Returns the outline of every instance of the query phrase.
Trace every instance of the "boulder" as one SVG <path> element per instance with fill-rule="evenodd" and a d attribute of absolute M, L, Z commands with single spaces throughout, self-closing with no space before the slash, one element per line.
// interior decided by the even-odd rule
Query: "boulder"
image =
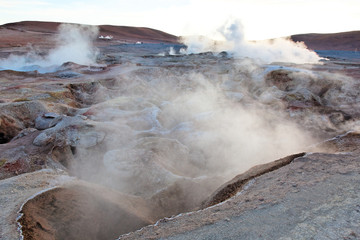
<path fill-rule="evenodd" d="M 47 129 L 53 127 L 58 123 L 61 121 L 62 118 L 63 117 L 55 113 L 46 113 L 38 116 L 35 120 L 35 128 L 39 130 L 42 130 Z"/>

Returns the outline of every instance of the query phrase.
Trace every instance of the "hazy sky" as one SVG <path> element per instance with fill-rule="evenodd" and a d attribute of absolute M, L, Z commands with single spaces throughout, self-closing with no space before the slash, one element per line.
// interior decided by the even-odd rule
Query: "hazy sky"
<path fill-rule="evenodd" d="M 151 27 L 177 35 L 211 35 L 230 18 L 240 19 L 244 26 L 247 39 L 262 39 L 292 35 L 290 34 L 316 32 L 321 33 L 360 30 L 360 0 L 86 0 L 63 0 L 59 1 L 53 0 L 0 0 L 0 24 L 11 22 L 27 20 L 54 21 L 71 22 L 89 24 L 104 24 Z"/>

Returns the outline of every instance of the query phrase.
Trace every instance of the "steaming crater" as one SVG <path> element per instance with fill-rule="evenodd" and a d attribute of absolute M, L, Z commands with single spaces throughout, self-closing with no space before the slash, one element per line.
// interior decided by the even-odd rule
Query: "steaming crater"
<path fill-rule="evenodd" d="M 260 65 L 255 61 L 244 59 L 225 58 L 221 55 L 209 53 L 196 55 L 170 56 L 147 58 L 146 66 L 143 59 L 129 58 L 134 65 L 130 65 L 125 73 L 115 74 L 112 79 L 111 95 L 106 90 L 100 94 L 95 94 L 97 103 L 89 107 L 84 114 L 96 124 L 95 130 L 106 133 L 102 148 L 88 149 L 77 148 L 76 161 L 72 166 L 73 173 L 80 177 L 126 193 L 152 199 L 176 186 L 181 186 L 188 182 L 197 183 L 201 180 L 212 181 L 216 186 L 236 173 L 244 171 L 252 166 L 303 150 L 313 142 L 313 138 L 321 138 L 337 131 L 341 132 L 348 118 L 336 120 L 335 114 L 346 116 L 334 110 L 324 113 L 321 109 L 337 109 L 342 98 L 358 96 L 350 87 L 354 83 L 344 76 L 335 78 L 321 72 L 315 72 L 307 65 Z M 208 192 L 196 196 L 196 192 L 189 189 L 181 193 L 192 195 L 200 199 L 213 190 L 206 187 Z M 132 67 L 140 60 L 141 66 Z M 307 109 L 320 109 L 309 113 Z M 111 74 L 117 71 L 114 67 Z"/>
<path fill-rule="evenodd" d="M 347 113 L 337 111 L 338 107 L 359 101 L 351 80 L 345 76 L 335 76 L 319 71 L 315 71 L 306 65 L 261 65 L 249 59 L 240 60 L 210 53 L 206 54 L 149 58 L 129 57 L 127 65 L 114 65 L 107 71 L 92 75 L 92 83 L 83 83 L 80 76 L 78 84 L 71 83 L 68 87 L 80 103 L 76 114 L 84 119 L 84 125 L 78 125 L 79 130 L 66 135 L 73 141 L 73 156 L 67 160 L 67 171 L 90 184 L 97 184 L 111 191 L 140 199 L 148 214 L 145 221 L 135 220 L 122 231 L 116 227 L 125 214 L 120 210 L 126 208 L 127 200 L 122 199 L 115 206 L 110 199 L 99 199 L 103 191 L 93 191 L 61 189 L 56 192 L 47 192 L 38 197 L 43 200 L 40 205 L 37 199 L 28 203 L 34 209 L 27 212 L 27 218 L 44 219 L 39 225 L 24 224 L 24 229 L 55 235 L 63 229 L 74 229 L 71 234 L 88 230 L 88 221 L 101 213 L 84 211 L 78 203 L 88 198 L 95 198 L 95 205 L 103 206 L 111 217 L 101 216 L 102 226 L 109 225 L 109 235 L 114 236 L 154 222 L 160 218 L 198 209 L 209 196 L 222 184 L 233 176 L 255 165 L 267 162 L 303 150 L 313 142 L 313 138 L 323 138 L 350 127 L 345 117 Z M 46 210 L 52 199 L 57 207 L 64 206 L 62 214 L 71 216 L 66 223 L 56 221 L 64 215 Z M 105 236 L 102 228 L 91 228 L 91 236 L 98 234 Z M 72 219 L 79 215 L 85 221 L 73 226 Z M 69 201 L 76 204 L 67 206 Z M 111 221 L 114 217 L 120 221 Z M 128 213 L 133 216 L 132 210 Z"/>

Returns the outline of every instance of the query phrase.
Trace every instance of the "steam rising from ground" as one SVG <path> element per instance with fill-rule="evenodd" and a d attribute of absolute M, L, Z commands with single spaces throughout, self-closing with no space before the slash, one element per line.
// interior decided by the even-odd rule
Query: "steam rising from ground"
<path fill-rule="evenodd" d="M 120 74 L 117 78 L 119 92 L 117 97 L 94 106 L 89 109 L 91 119 L 96 122 L 97 130 L 106 133 L 105 144 L 101 149 L 91 150 L 78 150 L 79 165 L 74 167 L 74 171 L 80 176 L 128 193 L 149 197 L 179 181 L 188 179 L 196 180 L 217 177 L 223 181 L 255 165 L 273 160 L 302 150 L 312 142 L 311 138 L 295 124 L 290 122 L 277 106 L 277 97 L 265 83 L 263 74 L 265 69 L 249 60 L 243 60 L 231 65 L 224 63 L 216 65 L 211 64 L 212 60 L 195 56 L 186 62 L 201 64 L 202 68 L 196 71 L 177 68 L 170 70 L 164 67 L 139 67 L 131 70 L 124 75 Z M 99 168 L 104 163 L 105 169 Z M 224 183 L 220 181 L 216 184 Z"/>
<path fill-rule="evenodd" d="M 281 62 L 304 63 L 318 63 L 321 58 L 314 52 L 307 49 L 304 43 L 296 43 L 288 39 L 283 38 L 253 42 L 245 40 L 243 26 L 239 20 L 230 20 L 222 26 L 217 31 L 222 40 L 218 41 L 214 41 L 209 38 L 201 36 L 183 37 L 183 43 L 188 46 L 187 53 L 196 53 L 210 51 L 220 52 L 221 51 L 229 51 L 233 53 L 235 57 L 248 57 L 259 61 L 263 63 Z"/>
<path fill-rule="evenodd" d="M 61 24 L 58 29 L 58 34 L 55 40 L 56 44 L 55 48 L 50 50 L 45 56 L 40 55 L 35 49 L 33 49 L 23 56 L 12 55 L 7 59 L 0 61 L 0 69 L 7 69 L 19 71 L 28 71 L 37 70 L 42 73 L 56 71 L 56 68 L 66 62 L 74 62 L 78 64 L 87 65 L 95 64 L 97 52 L 92 42 L 98 33 L 98 27 L 88 25 L 66 24 Z"/>
<path fill-rule="evenodd" d="M 59 65 L 65 62 L 71 61 L 80 64 L 89 65 L 95 63 L 96 59 L 97 52 L 93 45 L 93 40 L 97 37 L 98 33 L 98 27 L 94 26 L 84 25 L 62 24 L 59 28 L 59 35 L 57 39 L 58 46 L 48 54 L 46 60 L 50 61 L 52 65 Z"/>
<path fill-rule="evenodd" d="M 360 96 L 353 82 L 346 77 L 300 69 L 295 64 L 283 66 L 262 64 L 275 61 L 316 62 L 319 58 L 300 44 L 296 44 L 284 39 L 261 43 L 245 42 L 240 23 L 235 21 L 219 29 L 226 42 L 216 43 L 202 39 L 187 43 L 189 53 L 198 43 L 196 52 L 232 50 L 235 58 L 225 54 L 178 55 L 172 47 L 170 55 L 138 57 L 134 54 L 120 52 L 122 63 L 109 67 L 109 71 L 91 75 L 91 81 L 86 75 L 66 87 L 75 91 L 74 96 L 82 108 L 68 111 L 87 117 L 86 124 L 79 126 L 71 125 L 68 133 L 58 129 L 54 132 L 61 138 L 67 133 L 73 148 L 67 147 L 69 160 L 65 162 L 71 173 L 83 179 L 129 194 L 145 197 L 155 219 L 195 209 L 218 187 L 226 181 L 256 165 L 276 160 L 287 155 L 305 151 L 314 141 L 307 131 L 312 128 L 319 132 L 344 130 L 360 125 L 354 121 L 352 126 L 343 124 L 347 117 L 340 111 L 330 112 L 336 109 L 347 110 L 360 106 Z M 97 33 L 97 29 L 88 26 L 62 25 L 59 30 L 58 45 L 44 57 L 31 53 L 25 57 L 13 56 L 0 64 L 8 64 L 22 69 L 35 64 L 44 67 L 58 66 L 67 61 L 72 61 L 81 64 L 94 64 L 96 55 L 91 40 Z M 89 212 L 88 205 L 84 206 L 71 202 L 71 207 L 81 208 L 81 214 Z M 328 113 L 323 114 L 316 112 L 316 108 Z M 116 46 L 111 46 L 111 51 L 116 51 Z M 273 72 L 276 77 L 268 79 Z"/>

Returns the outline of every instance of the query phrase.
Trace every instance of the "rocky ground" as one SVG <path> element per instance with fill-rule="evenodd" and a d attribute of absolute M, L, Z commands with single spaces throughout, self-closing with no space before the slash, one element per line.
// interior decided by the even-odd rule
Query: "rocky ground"
<path fill-rule="evenodd" d="M 340 239 L 355 239 L 360 237 L 359 206 L 359 120 L 359 60 L 339 59 L 323 60 L 321 64 L 260 63 L 251 59 L 238 59 L 225 52 L 182 55 L 177 54 L 182 44 L 121 44 L 117 41 L 98 41 L 96 62 L 89 65 L 68 62 L 49 68 L 28 64 L 26 69 L 5 69 L 0 72 L 0 185 L 1 193 L 0 239 L 117 239 L 213 239 Z M 22 46 L 7 46 L 0 49 L 0 56 L 8 57 L 10 53 L 20 54 L 28 51 Z M 44 56 L 56 43 L 47 41 L 40 52 Z M 36 24 L 22 30 L 34 37 L 41 26 L 35 29 Z M 0 31 L 16 31 L 3 27 Z"/>
<path fill-rule="evenodd" d="M 121 236 L 120 239 L 270 239 L 356 239 L 360 238 L 359 225 L 360 214 L 359 193 L 359 164 L 358 147 L 353 147 L 359 143 L 360 138 L 359 134 L 348 134 L 339 138 L 331 140 L 327 144 L 336 145 L 336 153 L 310 153 L 289 157 L 279 161 L 288 160 L 286 165 L 274 170 L 269 166 L 258 166 L 238 176 L 220 188 L 215 195 L 209 198 L 207 203 L 216 203 L 217 197 L 223 190 L 231 191 L 232 197 L 225 201 L 199 211 L 180 215 L 173 218 L 167 218 L 133 233 Z M 222 200 L 227 199 L 228 193 Z M 349 149 L 344 146 L 353 146 Z M 234 187 L 237 183 L 240 187 Z M 259 176 L 259 167 L 261 171 Z"/>

